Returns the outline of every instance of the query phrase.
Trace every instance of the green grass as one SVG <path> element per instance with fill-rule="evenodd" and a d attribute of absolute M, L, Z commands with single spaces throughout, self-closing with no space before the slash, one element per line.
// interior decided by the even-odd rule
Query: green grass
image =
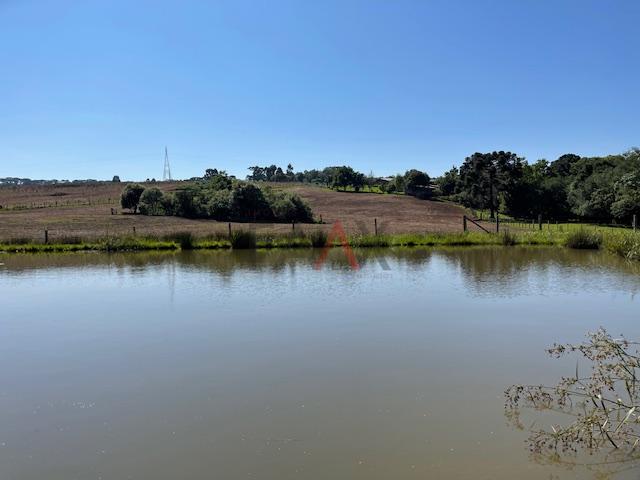
<path fill-rule="evenodd" d="M 619 229 L 583 228 L 569 231 L 551 230 L 522 230 L 505 228 L 500 234 L 488 234 L 481 232 L 374 235 L 358 235 L 349 237 L 349 244 L 355 248 L 377 248 L 422 246 L 428 247 L 540 245 L 573 248 L 602 248 L 607 251 L 631 260 L 640 261 L 640 232 L 636 233 Z M 62 238 L 53 243 L 46 244 L 35 242 L 22 238 L 0 243 L 0 251 L 26 253 L 55 252 L 102 251 L 109 252 L 155 250 L 232 249 L 321 248 L 327 245 L 327 233 L 316 230 L 306 233 L 300 231 L 286 234 L 258 235 L 251 231 L 236 230 L 231 236 L 217 234 L 209 237 L 196 238 L 188 231 L 161 237 L 145 236 L 106 237 L 93 240 L 85 240 L 75 237 Z M 331 246 L 335 247 L 340 246 L 340 239 L 335 239 Z"/>
<path fill-rule="evenodd" d="M 610 234 L 604 236 L 604 248 L 610 252 L 623 257 L 629 260 L 640 261 L 640 232 L 633 232 L 627 231 L 625 232 L 618 232 Z"/>

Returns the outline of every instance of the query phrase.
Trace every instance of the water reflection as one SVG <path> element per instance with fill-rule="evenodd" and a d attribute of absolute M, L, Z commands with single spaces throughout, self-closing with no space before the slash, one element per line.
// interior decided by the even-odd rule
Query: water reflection
<path fill-rule="evenodd" d="M 341 249 L 335 249 L 321 270 L 313 269 L 318 250 L 153 252 L 130 254 L 4 255 L 0 260 L 0 290 L 3 294 L 0 324 L 0 445 L 0 478 L 65 480 L 69 478 L 153 478 L 157 480 L 218 478 L 309 479 L 413 480 L 417 478 L 496 479 L 583 478 L 585 473 L 531 461 L 522 447 L 525 434 L 504 425 L 503 388 L 524 378 L 547 384 L 576 366 L 546 362 L 540 350 L 557 339 L 570 339 L 602 324 L 639 338 L 638 301 L 630 299 L 640 283 L 636 268 L 605 254 L 538 248 L 414 249 L 355 251 L 362 269 L 351 271 Z"/>
<path fill-rule="evenodd" d="M 578 288 L 593 287 L 592 282 L 611 271 L 617 272 L 614 278 L 618 286 L 633 297 L 640 287 L 640 265 L 600 252 L 538 247 L 480 247 L 476 248 L 456 248 L 356 249 L 356 256 L 360 266 L 366 275 L 402 270 L 415 271 L 424 269 L 434 262 L 444 264 L 444 268 L 457 271 L 463 276 L 465 285 L 477 296 L 506 297 L 544 291 L 551 277 L 567 272 L 565 290 L 574 291 Z M 211 273 L 230 280 L 235 273 L 246 271 L 278 273 L 311 270 L 320 250 L 300 249 L 274 249 L 270 250 L 115 253 L 27 254 L 0 255 L 1 272 L 8 275 L 19 275 L 46 270 L 107 268 L 115 270 L 121 274 L 143 272 L 153 269 L 163 269 L 171 280 L 170 289 L 175 287 L 176 268 Z M 347 271 L 351 270 L 341 250 L 333 249 L 322 269 Z M 431 270 L 440 268 L 434 265 Z"/>

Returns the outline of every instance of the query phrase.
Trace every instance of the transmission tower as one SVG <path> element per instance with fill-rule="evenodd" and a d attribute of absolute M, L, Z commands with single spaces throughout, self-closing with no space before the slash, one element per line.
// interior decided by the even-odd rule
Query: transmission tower
<path fill-rule="evenodd" d="M 169 161 L 167 147 L 165 147 L 164 172 L 163 170 L 163 181 L 170 181 L 172 180 Z"/>

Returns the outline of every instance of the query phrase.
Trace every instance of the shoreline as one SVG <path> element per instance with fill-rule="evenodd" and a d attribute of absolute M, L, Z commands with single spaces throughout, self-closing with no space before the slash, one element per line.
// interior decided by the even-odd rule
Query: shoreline
<path fill-rule="evenodd" d="M 7 254 L 23 253 L 126 252 L 193 250 L 228 250 L 237 249 L 248 250 L 302 248 L 311 248 L 320 249 L 328 247 L 338 248 L 342 246 L 341 241 L 333 241 L 328 246 L 326 237 L 301 232 L 297 234 L 258 235 L 254 233 L 241 231 L 230 237 L 221 236 L 198 238 L 187 232 L 163 237 L 141 236 L 131 236 L 107 237 L 89 240 L 75 239 L 69 242 L 39 243 L 8 243 L 0 242 L 0 253 Z M 348 245 L 353 248 L 436 247 L 508 246 L 550 246 L 579 249 L 605 250 L 631 260 L 640 260 L 640 235 L 632 232 L 616 233 L 587 232 L 595 241 L 586 244 L 572 240 L 573 233 L 552 231 L 522 232 L 513 232 L 505 231 L 501 233 L 481 233 L 477 232 L 371 235 L 347 236 Z"/>

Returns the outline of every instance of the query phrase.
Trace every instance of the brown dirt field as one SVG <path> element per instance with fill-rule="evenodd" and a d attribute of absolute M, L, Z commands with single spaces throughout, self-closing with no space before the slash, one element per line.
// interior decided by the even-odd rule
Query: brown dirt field
<path fill-rule="evenodd" d="M 49 231 L 50 241 L 59 241 L 66 237 L 94 238 L 109 235 L 132 234 L 134 226 L 138 235 L 160 235 L 184 231 L 189 231 L 199 236 L 227 231 L 227 223 L 210 220 L 193 220 L 175 217 L 154 217 L 138 215 L 122 214 L 119 204 L 119 196 L 124 184 L 104 182 L 98 184 L 0 187 L 0 240 L 25 239 L 42 240 L 45 228 Z M 456 205 L 434 201 L 426 201 L 400 195 L 387 195 L 367 193 L 338 192 L 323 188 L 303 185 L 286 185 L 278 184 L 274 187 L 292 189 L 308 202 L 317 218 L 322 217 L 324 225 L 295 226 L 307 230 L 317 228 L 330 229 L 332 223 L 339 220 L 349 234 L 373 232 L 374 218 L 378 220 L 378 230 L 383 233 L 458 232 L 462 230 L 462 217 L 464 210 Z M 291 231 L 291 225 L 260 223 L 256 224 L 232 224 L 232 228 L 251 228 L 264 233 L 282 233 Z M 173 182 L 154 184 L 163 190 L 170 191 L 184 184 Z M 118 215 L 111 215 L 111 207 L 117 208 Z"/>

